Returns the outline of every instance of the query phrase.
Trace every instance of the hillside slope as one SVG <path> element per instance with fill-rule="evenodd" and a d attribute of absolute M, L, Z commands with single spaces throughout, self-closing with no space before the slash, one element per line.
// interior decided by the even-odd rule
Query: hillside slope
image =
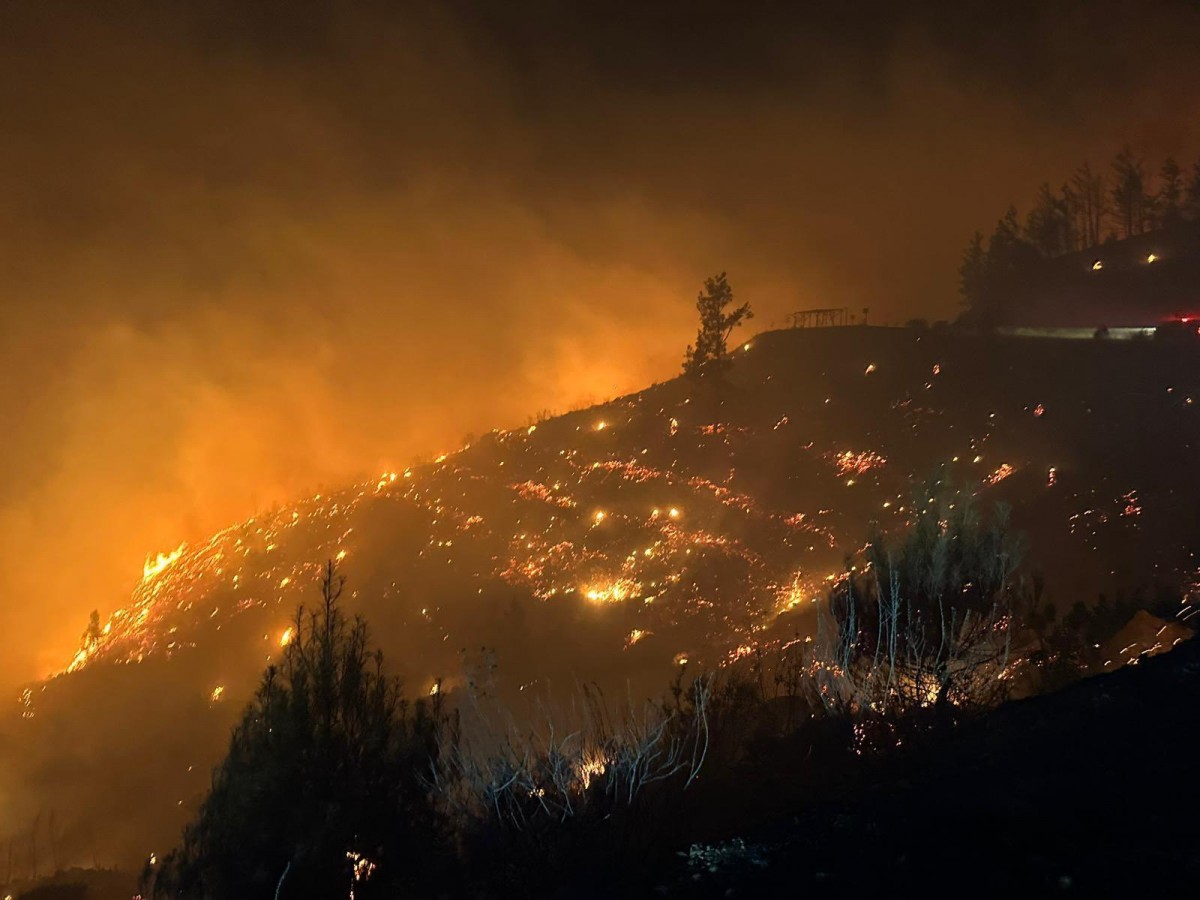
<path fill-rule="evenodd" d="M 60 845 L 122 862 L 172 840 L 203 791 L 240 707 L 283 640 L 296 605 L 314 598 L 318 567 L 335 557 L 349 579 L 350 607 L 366 616 L 391 665 L 417 694 L 428 692 L 439 676 L 451 692 L 469 682 L 514 704 L 521 697 L 569 692 L 577 678 L 641 696 L 659 693 L 680 661 L 710 668 L 750 647 L 812 631 L 814 602 L 873 528 L 902 532 L 912 513 L 913 485 L 936 475 L 978 493 L 982 507 L 1003 499 L 1029 538 L 1031 570 L 1045 574 L 1045 595 L 1061 608 L 1099 594 L 1193 580 L 1200 518 L 1200 474 L 1193 462 L 1200 433 L 1200 371 L 1193 348 L 1158 344 L 989 339 L 942 332 L 856 327 L 762 333 L 738 351 L 724 387 L 676 379 L 627 397 L 511 431 L 496 432 L 436 461 L 270 511 L 148 564 L 143 581 L 63 676 L 32 687 L 3 728 L 4 799 L 15 822 L 54 808 L 66 831 Z"/>

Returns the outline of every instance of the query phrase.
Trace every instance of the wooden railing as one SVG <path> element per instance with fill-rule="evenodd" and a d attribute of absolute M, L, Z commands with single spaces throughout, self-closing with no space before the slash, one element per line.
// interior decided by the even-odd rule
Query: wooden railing
<path fill-rule="evenodd" d="M 811 328 L 845 326 L 848 322 L 848 309 L 844 308 L 823 308 L 803 310 L 790 314 L 791 328 Z"/>

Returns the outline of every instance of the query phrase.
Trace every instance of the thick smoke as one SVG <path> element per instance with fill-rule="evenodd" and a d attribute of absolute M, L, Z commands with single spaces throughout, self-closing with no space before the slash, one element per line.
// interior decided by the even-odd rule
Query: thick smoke
<path fill-rule="evenodd" d="M 1200 152 L 1193 59 L 1200 23 L 1190 4 L 1034 4 L 964 5 L 900 12 L 892 4 L 807 12 L 777 6 L 508 4 L 188 4 L 7 2 L 0 14 L 0 240 L 0 366 L 8 394 L 0 418 L 7 442 L 0 488 L 0 551 L 6 578 L 0 630 L 7 638 L 0 685 L 49 673 L 69 658 L 90 609 L 119 606 L 147 551 L 170 548 L 287 497 L 457 446 L 463 435 L 632 389 L 674 373 L 692 328 L 692 303 L 701 278 L 723 268 L 765 328 L 798 307 L 846 306 L 876 322 L 953 316 L 956 257 L 968 234 L 1087 157 L 1099 164 L 1126 141 L 1151 157 Z"/>

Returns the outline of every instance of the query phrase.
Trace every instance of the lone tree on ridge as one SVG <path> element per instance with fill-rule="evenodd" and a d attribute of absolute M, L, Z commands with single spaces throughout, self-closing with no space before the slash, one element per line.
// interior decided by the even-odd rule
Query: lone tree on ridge
<path fill-rule="evenodd" d="M 754 317 L 748 302 L 727 312 L 733 301 L 733 291 L 727 280 L 726 273 L 722 272 L 714 277 L 707 278 L 704 283 L 704 290 L 699 293 L 696 306 L 701 319 L 695 344 L 688 346 L 683 367 L 685 374 L 700 375 L 713 368 L 721 366 L 727 361 L 727 342 L 731 333 L 742 321 Z"/>

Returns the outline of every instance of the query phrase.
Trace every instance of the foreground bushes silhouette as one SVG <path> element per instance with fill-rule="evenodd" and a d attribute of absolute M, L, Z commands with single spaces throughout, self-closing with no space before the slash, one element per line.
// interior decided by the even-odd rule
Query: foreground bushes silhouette
<path fill-rule="evenodd" d="M 1006 698 L 1011 682 L 1012 638 L 1021 617 L 1029 608 L 1030 594 L 1015 577 L 1023 554 L 1022 540 L 1009 529 L 1008 508 L 999 504 L 987 522 L 979 515 L 969 494 L 941 495 L 933 485 L 917 501 L 920 512 L 906 539 L 897 548 L 878 536 L 867 543 L 863 568 L 850 572 L 830 594 L 829 607 L 833 628 L 831 660 L 841 674 L 841 696 L 852 709 L 901 714 L 930 706 L 946 712 L 951 705 L 964 708 L 992 706 Z"/>
<path fill-rule="evenodd" d="M 469 893 L 476 896 L 534 895 L 570 888 L 572 895 L 589 894 L 600 884 L 632 886 L 643 882 L 674 844 L 679 829 L 674 819 L 685 791 L 693 786 L 718 742 L 725 696 L 712 675 L 700 676 L 685 685 L 681 669 L 665 701 L 611 705 L 597 686 L 581 685 L 570 710 L 542 711 L 542 721 L 518 723 L 493 706 L 470 695 L 461 718 L 471 736 L 457 733 L 441 754 L 444 791 L 458 822 Z"/>
<path fill-rule="evenodd" d="M 348 621 L 338 605 L 344 582 L 330 563 L 322 576 L 322 604 L 314 611 L 299 610 L 281 665 L 269 667 L 213 778 L 212 789 L 178 849 L 143 873 L 142 896 L 186 900 L 267 897 L 289 900 L 337 897 L 361 898 L 545 890 L 550 884 L 646 873 L 638 859 L 658 861 L 671 850 L 678 829 L 665 827 L 684 790 L 696 779 L 715 740 L 710 712 L 714 679 L 703 676 L 684 686 L 682 670 L 667 701 L 611 711 L 597 690 L 581 688 L 584 725 L 568 733 L 549 717 L 544 728 L 482 728 L 466 739 L 459 714 L 446 715 L 438 691 L 430 702 L 406 703 L 398 681 L 385 675 L 381 654 L 370 651 L 366 624 Z"/>
<path fill-rule="evenodd" d="M 444 719 L 438 702 L 407 704 L 398 681 L 384 673 L 381 654 L 370 650 L 365 622 L 347 619 L 338 604 L 344 581 L 330 562 L 323 573 L 321 606 L 296 613 L 293 641 L 286 647 L 279 667 L 271 666 L 231 740 L 227 757 L 214 774 L 211 791 L 194 822 L 185 830 L 181 847 L 144 875 L 144 895 L 159 898 L 309 898 L 394 896 L 403 889 L 437 882 L 448 860 L 445 820 L 438 812 L 425 776 L 436 762 Z"/>

